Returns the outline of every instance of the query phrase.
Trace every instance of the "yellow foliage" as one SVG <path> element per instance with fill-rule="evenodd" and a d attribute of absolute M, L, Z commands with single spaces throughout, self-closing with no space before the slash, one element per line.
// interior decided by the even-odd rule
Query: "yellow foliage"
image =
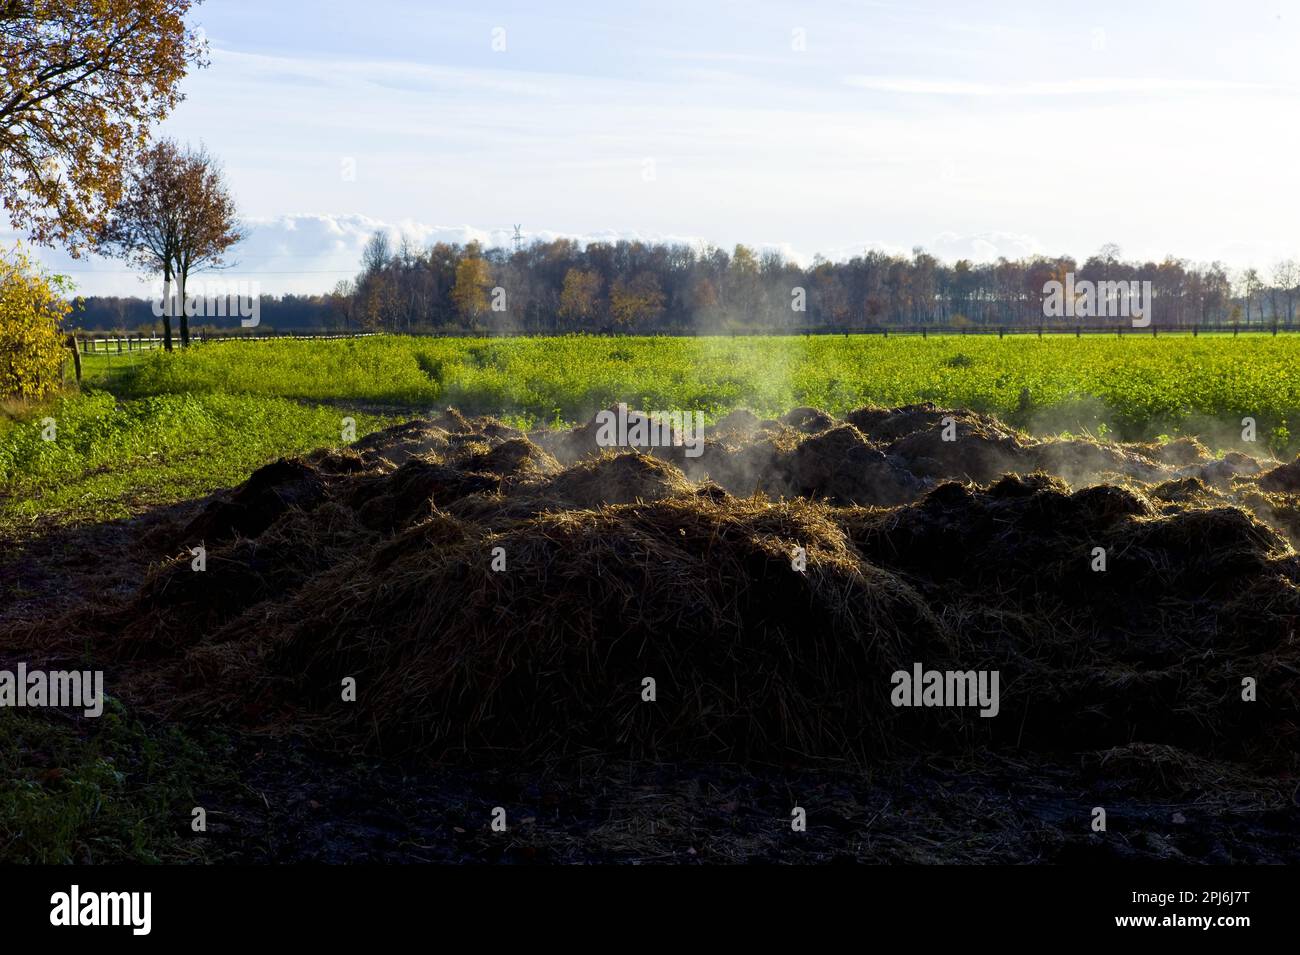
<path fill-rule="evenodd" d="M 61 365 L 66 356 L 60 324 L 71 307 L 63 297 L 64 281 L 58 277 L 52 277 L 34 267 L 27 255 L 19 247 L 8 254 L 0 254 L 0 396 L 39 400 L 54 392 L 61 384 Z"/>
<path fill-rule="evenodd" d="M 452 300 L 460 314 L 466 318 L 473 319 L 487 310 L 488 306 L 486 290 L 491 280 L 487 262 L 479 257 L 471 255 L 461 260 L 457 265 L 455 275 L 455 283 L 451 293 Z"/>
<path fill-rule="evenodd" d="M 563 318 L 586 319 L 595 313 L 598 298 L 600 293 L 601 278 L 598 272 L 570 268 L 565 275 L 560 300 L 559 313 Z"/>
<path fill-rule="evenodd" d="M 610 291 L 610 311 L 616 325 L 625 328 L 633 327 L 640 323 L 649 321 L 658 315 L 663 306 L 664 296 L 655 277 L 647 272 L 641 272 L 634 276 L 630 282 L 625 282 L 621 279 L 616 279 Z"/>

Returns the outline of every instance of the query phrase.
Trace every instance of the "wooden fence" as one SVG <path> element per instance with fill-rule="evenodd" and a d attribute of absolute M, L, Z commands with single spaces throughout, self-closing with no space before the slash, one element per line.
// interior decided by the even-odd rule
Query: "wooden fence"
<path fill-rule="evenodd" d="M 617 332 L 589 333 L 596 337 L 655 334 L 686 337 L 706 336 L 756 336 L 871 335 L 883 337 L 930 337 L 1030 336 L 1061 335 L 1078 337 L 1100 335 L 1121 337 L 1176 335 L 1195 337 L 1201 334 L 1265 334 L 1294 333 L 1300 329 L 1293 323 L 1186 325 L 1153 325 L 1142 328 L 1127 323 L 1093 324 L 1072 325 L 940 326 L 935 325 L 846 327 L 836 326 L 765 328 L 725 331 L 667 330 L 652 332 Z M 115 335 L 76 333 L 78 348 L 84 354 L 124 354 L 158 349 L 164 346 L 164 337 L 156 335 Z M 199 344 L 231 341 L 332 340 L 372 337 L 383 333 L 371 332 L 294 331 L 254 334 L 201 332 L 191 335 L 191 343 Z M 403 333 L 417 337 L 478 338 L 551 337 L 557 332 L 490 329 L 419 330 Z M 174 347 L 179 347 L 179 338 L 173 336 Z"/>
<path fill-rule="evenodd" d="M 77 346 L 82 354 L 127 354 L 139 351 L 155 350 L 164 347 L 165 339 L 158 335 L 112 335 L 76 333 Z M 253 335 L 232 333 L 228 334 L 196 333 L 190 336 L 191 344 L 231 341 L 264 341 L 290 339 L 312 340 L 345 339 L 369 337 L 377 333 L 294 333 L 290 332 Z M 173 335 L 173 347 L 180 348 L 180 338 Z"/>

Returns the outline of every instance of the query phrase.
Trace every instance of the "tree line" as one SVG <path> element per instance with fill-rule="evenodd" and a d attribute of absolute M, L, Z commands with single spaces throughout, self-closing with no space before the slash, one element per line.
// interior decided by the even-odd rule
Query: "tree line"
<path fill-rule="evenodd" d="M 534 242 L 515 250 L 441 242 L 426 247 L 376 231 L 363 252 L 360 274 L 323 295 L 263 298 L 264 328 L 310 328 L 392 332 L 681 333 L 916 327 L 1010 327 L 1077 323 L 1044 318 L 1044 285 L 1073 274 L 1077 282 L 1151 282 L 1154 325 L 1165 327 L 1294 324 L 1300 274 L 1296 261 L 1283 261 L 1265 273 L 1252 269 L 1234 272 L 1218 262 L 1200 266 L 1170 256 L 1159 262 L 1126 261 L 1112 244 L 1081 262 L 1067 256 L 946 263 L 919 248 L 907 256 L 873 250 L 839 263 L 819 257 L 805 268 L 774 251 L 625 241 L 582 244 L 570 239 Z M 139 327 L 155 321 L 138 300 L 88 299 L 80 323 L 89 328 Z"/>
<path fill-rule="evenodd" d="M 1044 284 L 1072 272 L 1079 281 L 1151 281 L 1156 324 L 1179 325 L 1292 321 L 1300 271 L 1294 262 L 1280 264 L 1268 281 L 1252 269 L 1236 276 L 1220 263 L 1198 266 L 1170 257 L 1159 263 L 1124 261 L 1116 247 L 1107 246 L 1081 263 L 1069 257 L 945 263 L 918 247 L 909 257 L 873 250 L 839 263 L 819 257 L 805 268 L 770 250 L 759 252 L 740 244 L 730 252 L 711 246 L 630 242 L 580 244 L 566 239 L 535 243 L 515 251 L 438 243 L 424 250 L 404 241 L 394 250 L 383 233 L 376 233 L 367 247 L 358 279 L 334 289 L 332 306 L 348 326 L 398 332 L 424 327 L 495 328 L 542 332 L 598 331 L 657 332 L 759 329 L 1042 324 Z"/>

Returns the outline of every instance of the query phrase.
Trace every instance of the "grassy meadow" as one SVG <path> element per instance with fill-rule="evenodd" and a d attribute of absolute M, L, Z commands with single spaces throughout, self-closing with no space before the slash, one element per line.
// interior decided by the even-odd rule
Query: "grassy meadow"
<path fill-rule="evenodd" d="M 926 400 L 994 413 L 1013 424 L 1040 433 L 1079 431 L 1136 439 L 1183 432 L 1230 440 L 1245 416 L 1256 418 L 1261 440 L 1280 453 L 1295 449 L 1290 430 L 1300 403 L 1300 338 L 1289 336 L 1136 337 L 835 337 L 434 339 L 387 336 L 350 340 L 210 343 L 182 352 L 87 356 L 83 387 L 44 407 L 21 409 L 0 420 L 0 529 L 14 530 L 51 517 L 60 521 L 119 518 L 147 506 L 191 498 L 243 479 L 252 469 L 279 456 L 341 443 L 343 416 L 355 418 L 358 437 L 405 417 L 448 405 L 530 426 L 572 424 L 619 400 L 649 410 L 702 410 L 710 420 L 741 406 L 769 416 L 806 404 L 837 413 L 867 404 L 893 405 Z M 55 419 L 57 441 L 41 440 L 45 418 Z"/>

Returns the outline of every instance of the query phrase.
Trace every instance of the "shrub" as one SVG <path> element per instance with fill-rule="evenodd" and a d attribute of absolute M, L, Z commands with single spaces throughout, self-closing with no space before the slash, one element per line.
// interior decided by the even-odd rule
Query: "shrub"
<path fill-rule="evenodd" d="M 63 296 L 68 285 L 65 278 L 48 274 L 36 267 L 21 248 L 16 248 L 6 255 L 0 255 L 0 397 L 15 397 L 23 399 L 41 399 L 53 393 L 61 384 L 61 366 L 66 354 L 59 325 L 70 308 Z"/>

